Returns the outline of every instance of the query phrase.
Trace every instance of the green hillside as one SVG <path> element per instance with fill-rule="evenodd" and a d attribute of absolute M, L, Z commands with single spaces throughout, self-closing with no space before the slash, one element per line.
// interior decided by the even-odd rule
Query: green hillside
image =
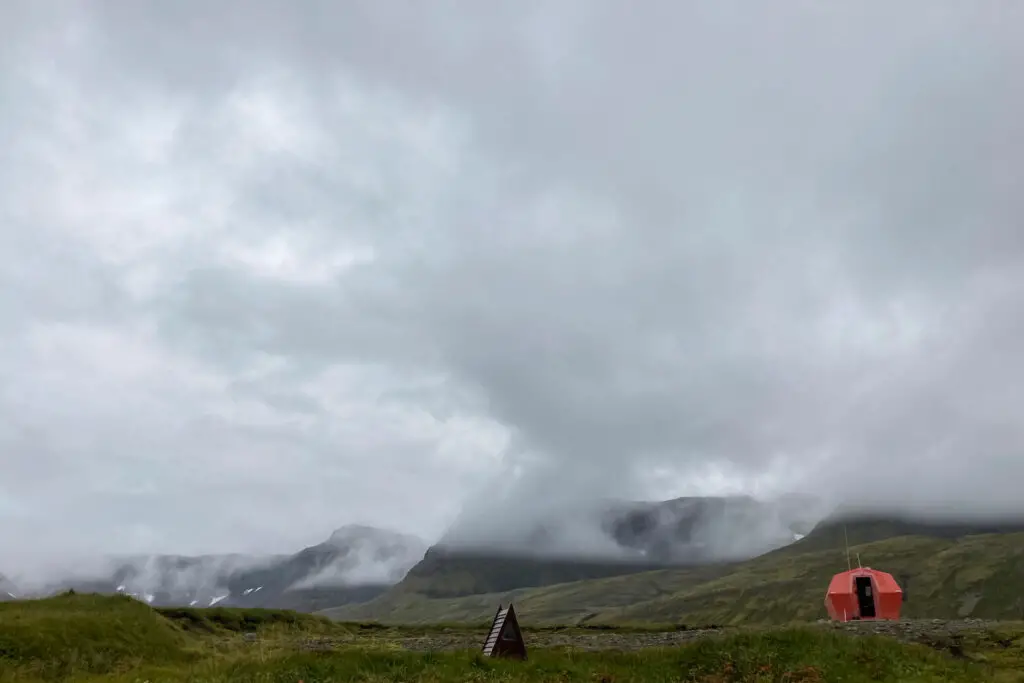
<path fill-rule="evenodd" d="M 655 571 L 541 587 L 440 599 L 397 588 L 368 603 L 327 610 L 322 613 L 335 619 L 376 620 L 395 623 L 478 622 L 488 619 L 498 603 L 513 600 L 523 620 L 529 623 L 596 623 L 777 624 L 824 618 L 823 596 L 831 575 L 846 569 L 846 555 L 835 547 L 822 549 L 818 538 L 811 536 L 793 545 L 739 564 Z M 953 538 L 905 536 L 856 544 L 864 529 L 853 529 L 850 553 L 864 564 L 909 579 L 905 616 L 928 618 L 982 617 L 996 619 L 1021 619 L 1024 612 L 1024 533 L 983 534 Z"/>
<path fill-rule="evenodd" d="M 1007 683 L 1024 681 L 1024 626 L 1009 624 L 962 634 L 953 641 L 909 640 L 809 626 L 767 630 L 730 630 L 709 634 L 676 631 L 657 634 L 625 630 L 587 633 L 572 629 L 525 629 L 530 654 L 527 663 L 483 658 L 478 649 L 486 631 L 445 627 L 379 629 L 367 624 L 340 624 L 308 615 L 253 609 L 155 609 L 127 597 L 66 595 L 45 600 L 5 602 L 0 607 L 0 681 L 40 683 L 72 680 L 81 683 L 233 682 L 362 681 L 369 683 L 433 683 L 455 681 L 519 683 L 564 682 L 691 681 L 705 683 L 752 681 L 803 683 L 840 680 L 852 683 L 887 681 L 906 683 L 991 681 Z"/>

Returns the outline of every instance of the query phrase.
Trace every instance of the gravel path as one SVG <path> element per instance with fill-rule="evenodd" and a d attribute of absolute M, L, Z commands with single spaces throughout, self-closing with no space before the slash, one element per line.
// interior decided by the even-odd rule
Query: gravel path
<path fill-rule="evenodd" d="M 531 635 L 527 629 L 524 634 L 528 647 L 548 647 L 553 648 L 570 647 L 581 650 L 635 650 L 644 648 L 673 646 L 714 635 L 720 631 L 708 629 L 683 631 L 636 633 L 618 633 L 614 632 L 577 634 L 542 632 Z M 445 650 L 460 650 L 482 647 L 482 638 L 460 634 L 459 636 L 442 637 L 436 636 L 403 639 L 400 644 L 407 649 L 418 651 Z"/>
<path fill-rule="evenodd" d="M 565 633 L 545 631 L 531 634 L 527 628 L 525 635 L 528 647 L 560 648 L 565 647 L 588 651 L 603 650 L 636 650 L 653 647 L 670 647 L 719 634 L 742 631 L 734 628 L 702 629 L 660 632 L 623 632 Z M 936 620 L 910 620 L 894 622 L 851 622 L 844 624 L 825 621 L 816 622 L 813 627 L 842 631 L 855 635 L 885 635 L 904 642 L 922 643 L 957 654 L 960 640 L 965 633 L 991 630 L 1000 627 L 1000 622 L 967 619 L 954 621 Z M 453 632 L 395 639 L 385 642 L 413 651 L 453 651 L 481 648 L 484 635 L 461 632 Z M 331 649 L 343 642 L 332 639 L 306 641 L 305 647 L 312 649 Z"/>

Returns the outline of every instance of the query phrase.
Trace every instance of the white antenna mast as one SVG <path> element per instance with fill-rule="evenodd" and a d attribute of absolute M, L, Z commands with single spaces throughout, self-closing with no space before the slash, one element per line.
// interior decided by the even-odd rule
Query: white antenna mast
<path fill-rule="evenodd" d="M 844 537 L 845 549 L 848 566 L 848 571 L 852 571 L 852 566 L 850 556 L 849 545 L 847 531 L 847 527 L 844 523 Z"/>

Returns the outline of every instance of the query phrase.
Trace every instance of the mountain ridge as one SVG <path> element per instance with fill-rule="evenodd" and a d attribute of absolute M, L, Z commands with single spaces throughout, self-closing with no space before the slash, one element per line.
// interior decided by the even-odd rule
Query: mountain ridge
<path fill-rule="evenodd" d="M 824 618 L 823 597 L 830 577 L 848 567 L 848 561 L 858 557 L 865 565 L 891 572 L 909 588 L 905 613 L 910 618 L 963 618 L 1024 619 L 1024 597 L 1018 590 L 1024 579 L 1024 523 L 1005 519 L 992 534 L 992 520 L 960 522 L 892 518 L 886 527 L 874 516 L 867 518 L 840 517 L 822 521 L 802 540 L 748 560 L 691 567 L 679 567 L 548 585 L 441 598 L 396 587 L 364 604 L 325 610 L 322 614 L 338 620 L 415 624 L 439 622 L 476 622 L 485 620 L 496 604 L 514 601 L 523 619 L 535 624 L 711 623 L 732 624 L 768 624 Z M 849 556 L 842 538 L 844 525 L 850 540 Z M 836 543 L 835 529 L 838 525 L 840 536 Z"/>
<path fill-rule="evenodd" d="M 750 541 L 756 551 L 793 542 L 793 523 L 806 523 L 783 505 L 741 497 L 687 497 L 651 502 L 614 501 L 536 516 L 518 530 L 520 537 L 504 538 L 505 547 L 467 546 L 459 543 L 458 524 L 434 547 L 409 534 L 357 524 L 341 525 L 322 542 L 290 554 L 261 556 L 232 554 L 194 556 L 158 555 L 115 558 L 104 571 L 67 576 L 27 592 L 35 596 L 71 589 L 81 592 L 125 593 L 157 606 L 230 606 L 286 608 L 311 611 L 371 600 L 396 587 L 446 596 L 560 583 L 570 580 L 606 577 L 665 567 L 705 563 L 736 551 L 708 541 L 735 539 L 757 527 Z M 559 544 L 586 526 L 588 537 L 602 547 L 600 552 L 567 551 Z M 722 520 L 732 526 L 723 535 Z"/>
<path fill-rule="evenodd" d="M 21 597 L 33 597 L 71 590 L 78 592 L 130 595 L 154 606 L 225 606 L 283 608 L 309 612 L 326 607 L 371 599 L 402 578 L 411 566 L 421 558 L 426 549 L 426 543 L 411 535 L 360 525 L 346 525 L 335 530 L 327 540 L 289 555 L 210 554 L 199 556 L 157 555 L 111 558 L 105 571 L 94 570 L 83 575 L 72 575 L 46 583 Z"/>
<path fill-rule="evenodd" d="M 815 524 L 822 505 L 813 500 L 791 498 L 764 502 L 748 496 L 685 497 L 653 502 L 615 502 L 602 509 L 565 510 L 562 518 L 540 520 L 518 529 L 519 538 L 505 533 L 502 544 L 484 545 L 479 538 L 472 548 L 445 539 L 428 549 L 424 556 L 391 591 L 452 598 L 466 595 L 496 592 L 638 573 L 660 569 L 699 566 L 746 559 L 795 542 Z M 555 542 L 569 530 L 581 530 L 600 551 L 589 554 L 580 552 L 580 544 L 572 546 L 573 551 L 560 551 Z"/>
<path fill-rule="evenodd" d="M 684 590 L 700 595 L 731 575 L 743 576 L 759 566 L 780 566 L 799 557 L 816 567 L 825 556 L 837 567 L 846 564 L 845 545 L 850 544 L 853 561 L 865 547 L 903 537 L 913 553 L 921 549 L 915 539 L 928 539 L 934 552 L 949 552 L 967 536 L 1010 535 L 1024 531 L 1024 517 L 930 519 L 920 515 L 838 510 L 817 519 L 806 503 L 796 498 L 783 504 L 742 497 L 690 497 L 658 502 L 616 503 L 590 521 L 623 551 L 580 558 L 550 552 L 550 547 L 525 555 L 516 547 L 469 548 L 441 543 L 431 546 L 412 535 L 356 524 L 341 526 L 322 542 L 293 553 L 262 557 L 232 554 L 191 557 L 164 555 L 124 558 L 103 574 L 58 581 L 41 590 L 19 590 L 9 578 L 0 577 L 0 601 L 74 589 L 79 592 L 125 593 L 155 606 L 227 606 L 284 608 L 307 612 L 330 610 L 359 619 L 376 619 L 465 616 L 496 597 L 535 600 L 558 606 L 554 613 L 565 619 L 641 618 L 643 609 L 663 610 L 658 601 Z M 738 546 L 735 537 L 721 539 L 710 551 L 704 542 L 709 534 L 747 534 Z M 734 553 L 736 546 L 756 554 L 753 558 Z M 598 588 L 621 597 L 592 595 Z M 999 570 L 1013 575 L 1015 564 Z M 768 535 L 750 532 L 767 529 Z M 766 526 L 751 523 L 760 519 Z"/>

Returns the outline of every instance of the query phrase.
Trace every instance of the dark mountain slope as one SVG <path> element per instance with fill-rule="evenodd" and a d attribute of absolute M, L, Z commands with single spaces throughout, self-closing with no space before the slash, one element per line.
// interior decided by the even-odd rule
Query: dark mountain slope
<path fill-rule="evenodd" d="M 435 546 L 428 550 L 423 560 L 413 568 L 394 590 L 431 597 L 454 597 L 479 593 L 501 592 L 524 587 L 535 587 L 580 580 L 606 577 L 663 568 L 664 564 L 621 561 L 609 561 L 519 556 L 510 553 L 455 550 Z"/>
<path fill-rule="evenodd" d="M 567 510 L 561 518 L 541 519 L 521 529 L 519 537 L 503 535 L 504 546 L 462 547 L 449 538 L 430 549 L 393 591 L 432 597 L 450 597 L 503 591 L 630 574 L 666 568 L 715 564 L 750 557 L 791 543 L 814 524 L 820 504 L 794 496 L 770 503 L 740 496 L 730 497 L 683 498 L 653 503 L 615 503 L 594 511 Z M 600 551 L 589 553 L 572 538 L 573 533 L 587 536 Z"/>
<path fill-rule="evenodd" d="M 326 616 L 344 620 L 378 620 L 394 623 L 485 622 L 497 604 L 514 600 L 522 619 L 529 623 L 608 623 L 767 624 L 824 618 L 823 598 L 830 577 L 848 567 L 843 548 L 818 549 L 794 546 L 738 563 L 656 571 L 502 592 L 443 599 L 393 591 L 367 603 L 325 611 Z M 903 613 L 910 618 L 961 618 L 1024 619 L 1024 533 L 1001 533 L 944 538 L 935 536 L 902 536 L 851 545 L 851 556 L 859 556 L 863 564 L 893 573 L 909 586 L 909 599 Z"/>

